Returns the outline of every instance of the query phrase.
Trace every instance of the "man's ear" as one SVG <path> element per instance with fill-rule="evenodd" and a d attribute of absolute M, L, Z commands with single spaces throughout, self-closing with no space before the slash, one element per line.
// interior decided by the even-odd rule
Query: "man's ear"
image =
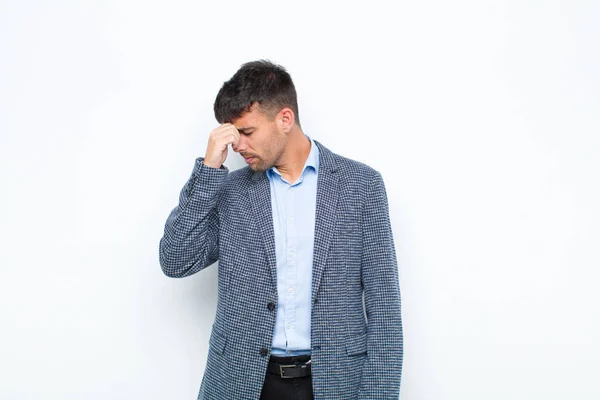
<path fill-rule="evenodd" d="M 293 125 L 295 120 L 295 116 L 293 112 L 290 108 L 283 108 L 278 114 L 278 123 L 280 128 L 283 132 L 288 133 L 291 129 Z"/>

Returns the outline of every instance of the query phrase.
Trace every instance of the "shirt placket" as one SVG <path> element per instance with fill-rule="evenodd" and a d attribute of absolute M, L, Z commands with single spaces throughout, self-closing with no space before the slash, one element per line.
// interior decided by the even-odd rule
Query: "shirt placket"
<path fill-rule="evenodd" d="M 288 339 L 288 348 L 292 349 L 296 347 L 296 313 L 297 273 L 298 263 L 297 259 L 298 245 L 298 239 L 297 228 L 295 218 L 294 195 L 293 197 L 294 186 L 288 186 L 285 191 L 285 213 L 283 222 L 286 226 L 286 288 L 286 301 L 285 326 L 286 336 Z"/>

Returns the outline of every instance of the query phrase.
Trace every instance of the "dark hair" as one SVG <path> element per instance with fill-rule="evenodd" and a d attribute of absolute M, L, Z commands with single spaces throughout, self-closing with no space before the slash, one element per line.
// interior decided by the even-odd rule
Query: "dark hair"
<path fill-rule="evenodd" d="M 224 83 L 218 93 L 214 105 L 215 117 L 219 123 L 229 123 L 234 119 L 241 117 L 243 113 L 248 112 L 256 102 L 263 113 L 271 120 L 282 108 L 289 107 L 294 112 L 296 124 L 300 125 L 299 119 L 296 90 L 290 75 L 283 67 L 266 60 L 258 60 L 243 64 L 230 80 Z"/>

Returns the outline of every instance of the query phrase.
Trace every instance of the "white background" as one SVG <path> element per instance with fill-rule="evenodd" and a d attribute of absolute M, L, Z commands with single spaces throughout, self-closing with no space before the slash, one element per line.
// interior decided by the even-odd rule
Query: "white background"
<path fill-rule="evenodd" d="M 600 367 L 599 275 L 600 261 L 600 114 L 600 3 L 591 1 L 449 1 L 369 2 L 137 1 L 1 1 L 0 6 L 0 326 L 0 399 L 195 399 L 202 378 L 216 298 L 216 265 L 187 279 L 167 279 L 158 265 L 158 244 L 165 222 L 198 156 L 203 156 L 209 132 L 217 126 L 211 108 L 218 89 L 244 62 L 265 57 L 288 68 L 298 89 L 301 121 L 305 132 L 337 153 L 365 162 L 381 172 L 386 183 L 399 262 L 406 350 L 401 395 L 402 400 L 598 399 Z M 233 152 L 226 163 L 232 170 L 243 166 L 243 160 Z"/>

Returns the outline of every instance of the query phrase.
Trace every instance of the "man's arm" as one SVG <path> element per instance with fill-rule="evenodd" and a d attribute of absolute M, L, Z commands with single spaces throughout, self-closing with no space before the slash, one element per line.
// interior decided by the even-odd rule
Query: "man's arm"
<path fill-rule="evenodd" d="M 163 272 L 170 277 L 183 277 L 191 275 L 203 269 L 217 261 L 219 257 L 218 241 L 219 231 L 219 222 L 217 210 L 217 194 L 228 173 L 228 169 L 224 166 L 217 168 L 209 167 L 203 163 L 204 158 L 197 158 L 195 164 L 194 169 L 189 179 L 181 191 L 178 206 L 172 210 L 166 222 L 164 233 L 159 246 L 159 259 Z"/>
<path fill-rule="evenodd" d="M 403 355 L 403 338 L 401 316 L 401 304 L 397 262 L 393 237 L 389 215 L 387 196 L 383 180 L 380 173 L 376 172 L 369 185 L 362 213 L 362 273 L 368 329 L 367 334 L 367 356 L 363 370 L 359 395 L 359 399 L 392 399 L 397 400 L 399 396 Z"/>
<path fill-rule="evenodd" d="M 164 235 L 160 242 L 159 255 L 160 263 L 164 273 L 171 277 L 183 277 L 191 275 L 203 269 L 217 261 L 219 257 L 219 220 L 217 208 L 218 192 L 229 171 L 223 164 L 227 156 L 229 145 L 238 146 L 240 135 L 236 127 L 230 123 L 225 123 L 213 130 L 209 136 L 205 157 L 197 158 L 192 174 L 181 192 L 178 205 L 171 213 L 166 222 Z"/>

